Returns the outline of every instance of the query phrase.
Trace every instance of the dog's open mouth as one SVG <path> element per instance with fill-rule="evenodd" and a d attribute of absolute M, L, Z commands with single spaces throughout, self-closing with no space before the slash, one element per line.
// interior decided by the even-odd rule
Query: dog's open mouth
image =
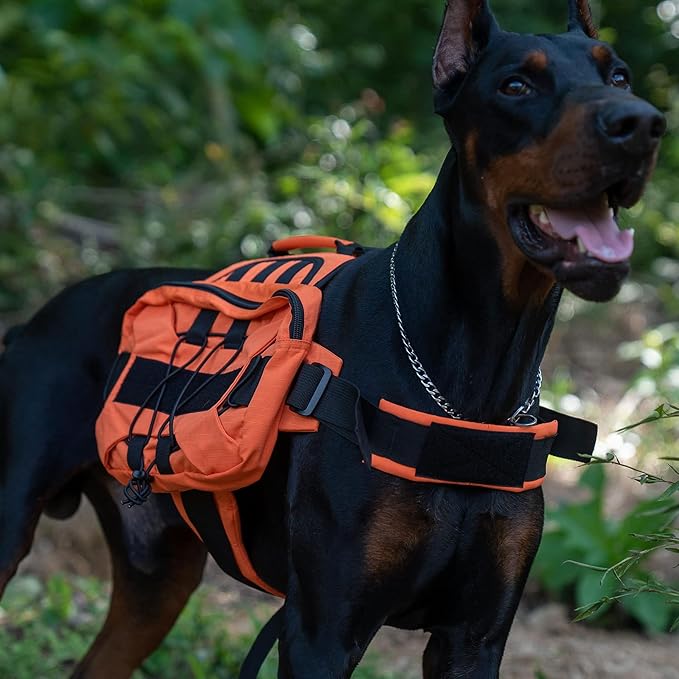
<path fill-rule="evenodd" d="M 513 206 L 510 210 L 509 219 L 515 241 L 523 252 L 538 263 L 552 269 L 557 263 L 571 268 L 592 265 L 619 265 L 627 262 L 632 254 L 634 243 L 634 229 L 620 230 L 617 220 L 617 205 L 607 191 L 594 199 L 580 204 L 557 207 L 537 204 Z"/>
<path fill-rule="evenodd" d="M 562 201 L 559 205 L 527 204 L 515 204 L 509 207 L 508 218 L 511 231 L 516 244 L 527 257 L 541 267 L 549 270 L 560 284 L 586 299 L 598 301 L 608 300 L 616 294 L 629 270 L 629 260 L 634 248 L 634 229 L 622 230 L 618 224 L 618 207 L 622 199 L 628 202 L 617 189 L 620 184 L 592 198 L 574 200 L 572 205 Z"/>

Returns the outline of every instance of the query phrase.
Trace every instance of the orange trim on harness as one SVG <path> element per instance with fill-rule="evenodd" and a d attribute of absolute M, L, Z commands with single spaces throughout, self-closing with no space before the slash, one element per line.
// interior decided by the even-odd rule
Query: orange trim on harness
<path fill-rule="evenodd" d="M 504 425 L 498 425 L 461 420 L 444 417 L 414 410 L 391 402 L 385 399 L 381 399 L 378 408 L 401 419 L 425 426 L 429 426 L 434 423 L 465 429 L 504 433 L 535 433 L 535 440 L 541 440 L 555 437 L 558 430 L 558 422 L 554 420 L 549 422 L 530 426 Z"/>
<path fill-rule="evenodd" d="M 461 486 L 498 490 L 516 493 L 524 492 L 541 486 L 544 481 L 544 476 L 534 480 L 524 482 L 523 487 L 510 487 L 490 485 L 468 482 L 456 482 L 417 476 L 416 471 L 414 468 L 399 464 L 394 461 L 376 454 L 372 452 L 371 457 L 371 463 L 372 467 L 385 473 L 415 482 L 424 483 Z"/>
<path fill-rule="evenodd" d="M 460 420 L 456 420 L 414 410 L 383 399 L 379 403 L 379 409 L 403 420 L 427 427 L 436 424 L 456 428 L 499 433 L 518 433 L 533 434 L 535 440 L 542 440 L 556 437 L 558 430 L 558 424 L 556 420 L 531 426 L 521 427 L 506 425 L 498 425 Z M 418 475 L 415 468 L 397 462 L 371 451 L 371 465 L 380 471 L 415 482 L 474 487 L 497 490 L 515 493 L 527 491 L 539 487 L 544 481 L 544 475 L 536 479 L 525 481 L 521 487 L 514 487 L 473 482 L 442 480 Z"/>

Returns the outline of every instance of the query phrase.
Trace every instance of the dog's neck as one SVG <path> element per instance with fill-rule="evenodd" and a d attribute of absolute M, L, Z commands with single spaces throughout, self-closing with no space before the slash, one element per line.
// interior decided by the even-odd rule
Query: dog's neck
<path fill-rule="evenodd" d="M 534 388 L 536 375 L 551 332 L 561 290 L 555 287 L 538 302 L 528 297 L 523 304 L 507 300 L 500 253 L 488 227 L 483 223 L 484 213 L 481 205 L 469 200 L 469 192 L 461 186 L 454 155 L 452 151 L 446 159 L 433 190 L 402 235 L 396 257 L 396 282 L 406 332 L 431 378 L 447 400 L 467 419 L 501 422 L 529 397 Z"/>

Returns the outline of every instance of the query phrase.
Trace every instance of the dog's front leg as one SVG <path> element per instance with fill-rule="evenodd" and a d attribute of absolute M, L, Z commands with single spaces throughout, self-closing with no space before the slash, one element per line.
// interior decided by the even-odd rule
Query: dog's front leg
<path fill-rule="evenodd" d="M 490 679 L 498 677 L 504 648 L 528 574 L 540 541 L 543 519 L 543 500 L 541 488 L 518 495 L 495 493 L 489 508 L 468 517 L 462 530 L 458 549 L 448 568 L 448 583 L 463 583 L 462 587 L 451 584 L 440 592 L 440 603 L 429 612 L 434 623 L 427 628 L 433 633 L 423 656 L 423 679 Z"/>
<path fill-rule="evenodd" d="M 387 616 L 386 607 L 394 604 L 384 595 L 385 586 L 376 584 L 366 570 L 366 539 L 370 529 L 374 504 L 374 474 L 362 464 L 360 453 L 330 431 L 296 441 L 293 446 L 288 491 L 288 585 L 284 626 L 279 645 L 279 679 L 343 679 L 350 677 L 369 643 Z"/>

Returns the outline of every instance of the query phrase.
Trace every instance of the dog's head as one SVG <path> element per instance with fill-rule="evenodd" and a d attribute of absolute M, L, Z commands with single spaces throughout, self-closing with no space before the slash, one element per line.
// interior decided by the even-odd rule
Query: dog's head
<path fill-rule="evenodd" d="M 520 279 L 527 266 L 585 299 L 603 301 L 615 296 L 628 272 L 634 237 L 633 231 L 618 228 L 618 209 L 631 207 L 638 201 L 656 163 L 659 141 L 665 130 L 665 119 L 651 104 L 633 95 L 630 70 L 610 46 L 598 40 L 587 0 L 570 0 L 568 32 L 558 35 L 521 35 L 500 30 L 485 0 L 449 0 L 434 57 L 435 103 L 458 154 L 462 180 L 488 211 L 485 220 L 490 225 L 502 256 L 505 281 Z"/>

